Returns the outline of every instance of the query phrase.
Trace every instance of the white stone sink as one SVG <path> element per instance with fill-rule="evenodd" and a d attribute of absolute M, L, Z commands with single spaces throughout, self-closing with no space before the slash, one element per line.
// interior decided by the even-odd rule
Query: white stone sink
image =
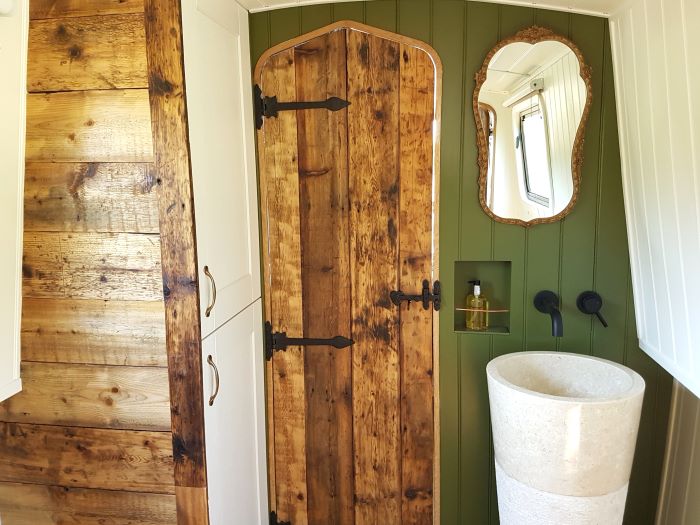
<path fill-rule="evenodd" d="M 605 360 L 583 355 L 554 352 L 521 352 L 498 357 L 486 365 L 494 441 L 501 524 L 573 525 L 603 523 L 607 525 L 621 523 L 633 459 L 645 385 L 641 376 L 627 367 Z"/>

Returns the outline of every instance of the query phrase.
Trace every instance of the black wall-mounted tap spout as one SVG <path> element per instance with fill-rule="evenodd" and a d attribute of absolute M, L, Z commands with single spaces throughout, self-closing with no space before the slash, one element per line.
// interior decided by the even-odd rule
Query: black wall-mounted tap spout
<path fill-rule="evenodd" d="M 552 326 L 552 337 L 563 337 L 563 322 L 560 310 L 559 309 L 559 298 L 553 291 L 544 290 L 537 293 L 534 299 L 534 305 L 537 310 L 551 316 Z"/>

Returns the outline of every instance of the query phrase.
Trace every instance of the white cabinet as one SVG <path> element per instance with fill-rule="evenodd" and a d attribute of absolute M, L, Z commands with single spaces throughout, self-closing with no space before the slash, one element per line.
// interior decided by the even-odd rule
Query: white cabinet
<path fill-rule="evenodd" d="M 203 338 L 260 297 L 259 249 L 256 174 L 248 25 L 248 13 L 233 0 L 182 0 L 182 11 L 187 105 L 195 211 L 200 290 L 202 333 Z"/>
<path fill-rule="evenodd" d="M 267 485 L 265 422 L 264 362 L 261 302 L 258 300 L 203 340 L 202 353 L 208 487 L 210 525 L 229 525 L 233 523 L 260 525 L 269 523 Z"/>
<path fill-rule="evenodd" d="M 610 20 L 626 214 L 639 346 L 696 395 L 700 397 L 700 270 L 700 105 L 700 30 L 700 2 L 696 0 L 634 0 L 626 3 Z"/>
<path fill-rule="evenodd" d="M 20 333 L 21 309 L 23 218 L 24 149 L 26 93 L 26 71 L 28 16 L 28 0 L 17 0 L 13 5 L 7 2 L 3 4 L 4 10 L 0 15 L 0 66 L 3 76 L 0 86 L 0 174 L 3 186 L 0 195 L 0 236 L 3 246 L 0 256 L 0 402 L 21 391 L 20 368 Z"/>

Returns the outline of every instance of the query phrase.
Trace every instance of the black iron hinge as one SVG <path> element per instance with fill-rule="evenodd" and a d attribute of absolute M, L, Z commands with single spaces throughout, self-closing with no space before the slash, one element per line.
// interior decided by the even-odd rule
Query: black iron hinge
<path fill-rule="evenodd" d="M 290 102 L 279 102 L 276 96 L 263 96 L 261 88 L 256 84 L 254 87 L 254 107 L 256 128 L 261 129 L 264 118 L 277 117 L 280 111 L 285 111 L 311 109 L 326 109 L 330 111 L 338 111 L 349 106 L 351 102 L 337 97 L 331 97 L 323 101 L 318 101 L 300 102 L 296 101 Z"/>
<path fill-rule="evenodd" d="M 270 522 L 269 520 L 270 525 L 291 525 L 291 522 L 287 521 L 280 521 L 278 517 L 277 516 L 276 512 L 272 511 L 271 513 L 270 511 Z"/>
<path fill-rule="evenodd" d="M 275 351 L 286 351 L 289 346 L 331 346 L 338 349 L 345 348 L 354 344 L 354 340 L 341 336 L 337 336 L 330 338 L 293 338 L 287 337 L 286 332 L 273 332 L 271 322 L 265 322 L 265 356 L 267 360 L 271 360 Z"/>
<path fill-rule="evenodd" d="M 420 294 L 407 294 L 400 290 L 390 292 L 390 301 L 397 306 L 400 306 L 402 302 L 407 302 L 410 307 L 410 302 L 421 302 L 424 310 L 429 310 L 431 302 L 435 311 L 439 311 L 441 306 L 441 288 L 440 281 L 435 281 L 433 285 L 433 292 L 430 291 L 430 284 L 428 280 L 424 280 L 422 284 L 422 290 Z"/>

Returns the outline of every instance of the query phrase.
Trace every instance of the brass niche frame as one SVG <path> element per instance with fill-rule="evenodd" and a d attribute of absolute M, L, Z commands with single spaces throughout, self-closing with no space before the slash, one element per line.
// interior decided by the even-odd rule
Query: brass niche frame
<path fill-rule="evenodd" d="M 583 161 L 583 152 L 585 129 L 590 111 L 592 99 L 592 68 L 586 64 L 580 49 L 571 40 L 556 33 L 550 29 L 538 26 L 533 26 L 520 31 L 513 36 L 500 41 L 491 50 L 487 55 L 480 70 L 475 74 L 476 86 L 473 95 L 473 113 L 476 125 L 477 133 L 478 158 L 479 174 L 478 180 L 479 190 L 479 201 L 482 209 L 489 217 L 498 222 L 528 227 L 537 224 L 552 223 L 560 220 L 570 213 L 578 199 L 581 181 L 581 172 Z M 486 199 L 488 164 L 488 145 L 485 140 L 478 111 L 478 99 L 480 91 L 486 81 L 489 63 L 498 51 L 509 44 L 520 42 L 529 43 L 533 45 L 544 41 L 558 41 L 569 47 L 573 51 L 579 62 L 579 73 L 585 84 L 587 93 L 586 101 L 575 139 L 572 152 L 572 167 L 573 191 L 571 200 L 567 206 L 555 216 L 524 221 L 520 219 L 500 217 L 487 207 Z"/>

